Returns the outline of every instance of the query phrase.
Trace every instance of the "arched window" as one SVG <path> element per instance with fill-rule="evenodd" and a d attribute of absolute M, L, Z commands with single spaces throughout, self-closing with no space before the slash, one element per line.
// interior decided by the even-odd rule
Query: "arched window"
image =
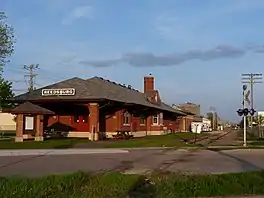
<path fill-rule="evenodd" d="M 130 118 L 129 120 L 130 116 L 130 115 L 126 110 L 123 114 L 123 124 L 126 125 L 130 125 Z"/>
<path fill-rule="evenodd" d="M 141 116 L 140 119 L 140 125 L 146 125 L 146 120 L 145 116 Z"/>
<path fill-rule="evenodd" d="M 158 114 L 154 114 L 156 115 L 153 115 L 153 125 L 158 125 L 159 123 Z"/>

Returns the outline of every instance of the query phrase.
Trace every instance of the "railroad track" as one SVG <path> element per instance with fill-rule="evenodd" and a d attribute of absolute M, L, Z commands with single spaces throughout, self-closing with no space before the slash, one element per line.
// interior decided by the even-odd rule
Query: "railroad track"
<path fill-rule="evenodd" d="M 215 134 L 211 134 L 207 136 L 200 137 L 195 139 L 192 139 L 186 142 L 189 144 L 194 144 L 209 145 L 215 142 L 224 137 L 230 133 L 230 131 L 226 131 L 226 132 L 217 133 Z"/>
<path fill-rule="evenodd" d="M 227 131 L 222 133 L 212 135 L 198 139 L 196 142 L 196 144 L 200 144 L 204 146 L 205 148 L 205 146 L 209 146 L 214 143 L 228 135 L 230 132 L 231 131 Z"/>

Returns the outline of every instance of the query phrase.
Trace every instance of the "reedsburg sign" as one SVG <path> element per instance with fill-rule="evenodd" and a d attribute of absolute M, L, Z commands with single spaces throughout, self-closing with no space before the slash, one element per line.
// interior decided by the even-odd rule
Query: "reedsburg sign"
<path fill-rule="evenodd" d="M 74 93 L 76 93 L 74 88 L 63 88 L 61 89 L 42 89 L 41 95 L 44 96 L 72 96 L 76 94 Z"/>

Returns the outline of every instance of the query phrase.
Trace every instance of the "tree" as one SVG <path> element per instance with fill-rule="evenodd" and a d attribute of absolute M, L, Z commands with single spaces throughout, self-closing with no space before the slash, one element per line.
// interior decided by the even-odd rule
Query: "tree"
<path fill-rule="evenodd" d="M 12 82 L 10 82 L 4 79 L 2 75 L 3 70 L 3 66 L 8 62 L 7 58 L 13 53 L 14 49 L 14 45 L 15 41 L 13 32 L 13 28 L 9 25 L 7 23 L 5 14 L 2 12 L 0 12 L 0 109 L 4 108 L 8 108 L 12 106 L 11 102 L 10 104 L 10 99 L 14 97 L 14 94 L 12 90 Z"/>
<path fill-rule="evenodd" d="M 8 108 L 12 107 L 12 103 L 10 103 L 10 98 L 11 100 L 14 96 L 14 94 L 12 90 L 12 82 L 10 82 L 6 80 L 4 80 L 0 75 L 0 109 L 7 108 Z"/>
<path fill-rule="evenodd" d="M 3 70 L 3 66 L 8 62 L 7 58 L 13 53 L 14 49 L 14 45 L 15 41 L 14 37 L 13 28 L 9 25 L 7 23 L 5 14 L 2 12 L 0 12 L 0 72 L 4 71 Z"/>
<path fill-rule="evenodd" d="M 255 125 L 260 125 L 260 126 L 264 124 L 264 116 L 262 115 L 255 115 L 253 118 L 253 122 L 257 124 Z"/>

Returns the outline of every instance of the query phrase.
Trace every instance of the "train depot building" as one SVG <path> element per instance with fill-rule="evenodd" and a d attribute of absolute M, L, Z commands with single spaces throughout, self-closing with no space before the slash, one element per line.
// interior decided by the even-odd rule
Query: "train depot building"
<path fill-rule="evenodd" d="M 140 137 L 148 135 L 159 135 L 171 132 L 180 131 L 181 125 L 179 121 L 181 117 L 185 117 L 188 113 L 176 109 L 162 102 L 158 91 L 154 87 L 154 77 L 151 75 L 144 77 L 144 92 L 141 92 L 129 86 L 122 85 L 99 77 L 95 77 L 88 79 L 73 78 L 29 92 L 16 96 L 13 102 L 17 104 L 15 108 L 11 110 L 11 114 L 16 114 L 16 136 L 15 141 L 21 142 L 27 139 L 34 139 L 42 142 L 45 132 L 64 132 L 65 136 L 72 137 L 88 138 L 95 141 L 107 138 L 111 138 L 119 132 L 128 132 L 135 137 Z"/>

